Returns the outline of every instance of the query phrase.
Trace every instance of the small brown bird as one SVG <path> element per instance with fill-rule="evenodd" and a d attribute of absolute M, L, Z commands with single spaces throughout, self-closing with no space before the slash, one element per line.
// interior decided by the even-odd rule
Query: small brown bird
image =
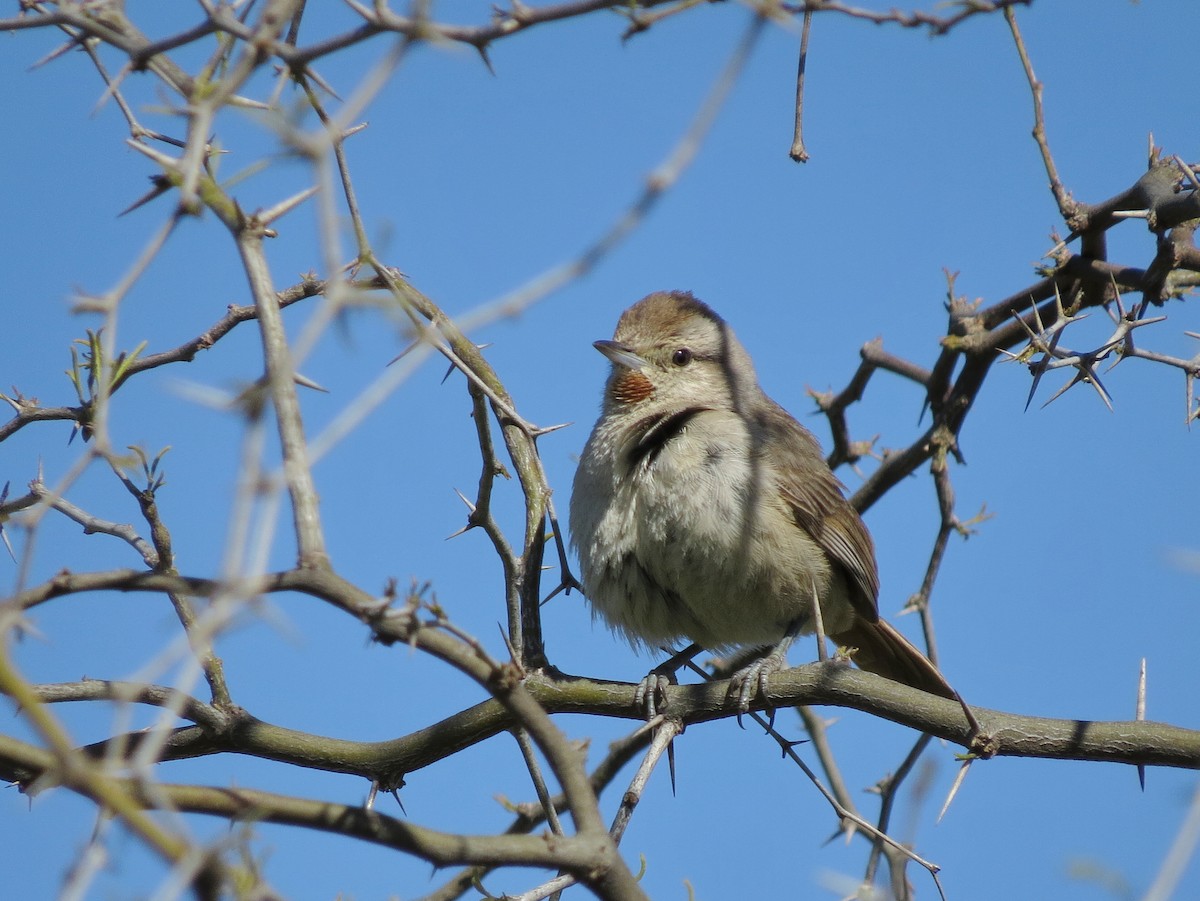
<path fill-rule="evenodd" d="M 825 461 L 816 438 L 761 390 L 750 357 L 721 316 L 686 292 L 661 292 L 647 296 L 622 314 L 613 338 L 593 345 L 612 362 L 599 417 L 583 452 L 574 481 L 570 512 L 572 541 L 579 554 L 584 592 L 597 613 L 635 645 L 656 647 L 686 639 L 694 645 L 667 662 L 676 664 L 703 648 L 720 651 L 742 646 L 768 646 L 771 651 L 733 677 L 742 712 L 784 662 L 793 637 L 820 629 L 842 646 L 857 649 L 852 658 L 866 670 L 948 698 L 956 695 L 931 662 L 877 614 L 878 576 L 871 536 Z M 651 713 L 666 681 L 663 665 L 642 684 Z"/>

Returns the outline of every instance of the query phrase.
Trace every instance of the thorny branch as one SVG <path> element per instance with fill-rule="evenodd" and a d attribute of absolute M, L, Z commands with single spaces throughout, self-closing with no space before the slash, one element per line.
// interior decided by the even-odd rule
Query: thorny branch
<path fill-rule="evenodd" d="M 1035 125 L 1033 135 L 1042 156 L 1052 191 L 1070 235 L 1051 250 L 1052 263 L 1038 282 L 987 308 L 955 295 L 953 276 L 948 274 L 948 328 L 932 370 L 886 353 L 878 339 L 862 347 L 860 367 L 840 393 L 812 393 L 834 436 L 829 465 L 853 464 L 873 451 L 876 441 L 854 441 L 845 415 L 850 406 L 861 400 L 874 372 L 881 369 L 924 387 L 932 422 L 916 440 L 899 450 L 884 450 L 880 464 L 851 499 L 861 512 L 928 461 L 939 509 L 939 525 L 923 583 L 906 606 L 919 612 L 930 658 L 938 660 L 930 605 L 934 584 L 952 534 L 966 535 L 986 516 L 983 511 L 965 523 L 956 514 L 949 462 L 962 459 L 958 441 L 966 418 L 993 362 L 1005 358 L 1027 364 L 1033 376 L 1030 400 L 1044 374 L 1057 369 L 1073 370 L 1073 377 L 1048 399 L 1047 404 L 1078 383 L 1090 385 L 1110 410 L 1113 403 L 1096 370 L 1104 359 L 1139 358 L 1180 369 L 1184 373 L 1186 423 L 1200 417 L 1193 384 L 1200 371 L 1200 353 L 1185 359 L 1145 350 L 1134 342 L 1134 331 L 1167 319 L 1146 314 L 1200 284 L 1200 257 L 1193 239 L 1200 214 L 1200 181 L 1194 168 L 1175 156 L 1165 160 L 1151 144 L 1148 169 L 1128 190 L 1100 203 L 1088 204 L 1075 200 L 1061 182 L 1046 135 L 1042 102 L 1043 87 L 1035 76 L 1011 7 L 1004 9 L 1033 96 Z M 1114 264 L 1107 259 L 1107 231 L 1132 219 L 1146 222 L 1157 238 L 1158 253 L 1146 268 Z M 1086 309 L 1101 306 L 1113 321 L 1113 333 L 1092 350 L 1068 349 L 1060 340 L 1068 327 L 1086 317 Z M 1122 294 L 1141 294 L 1141 302 L 1126 310 Z M 1067 245 L 1078 238 L 1082 252 L 1069 253 Z M 878 825 L 886 830 L 886 806 Z"/>
<path fill-rule="evenodd" d="M 626 39 L 702 6 L 694 1 L 581 0 L 537 7 L 514 2 L 478 26 L 435 22 L 421 3 L 410 16 L 351 1 L 356 27 L 300 45 L 304 3 L 203 4 L 195 24 L 152 41 L 116 5 L 24 1 L 19 16 L 0 21 L 5 30 L 58 29 L 67 40 L 44 64 L 77 47 L 85 50 L 128 126 L 131 145 L 153 163 L 152 189 L 132 207 L 178 192 L 168 219 L 115 289 L 79 305 L 106 318 L 73 368 L 79 404 L 47 407 L 17 390 L 1 397 L 14 412 L 0 427 L 0 443 L 38 422 L 71 421 L 136 501 L 150 535 L 85 510 L 37 478 L 23 496 L 0 495 L 0 527 L 33 511 L 55 511 L 91 532 L 119 538 L 141 556 L 143 571 L 61 572 L 0 602 L 0 624 L 7 635 L 36 606 L 94 591 L 153 592 L 169 597 L 212 694 L 208 704 L 179 687 L 98 680 L 34 686 L 18 673 L 7 647 L 0 650 L 0 690 L 16 700 L 42 743 L 40 747 L 0 736 L 0 771 L 30 791 L 55 780 L 96 801 L 189 878 L 199 894 L 209 885 L 266 885 L 145 816 L 145 809 L 171 809 L 329 829 L 392 847 L 440 865 L 468 865 L 430 898 L 457 898 L 498 866 L 524 863 L 564 871 L 603 898 L 641 898 L 642 892 L 614 849 L 649 772 L 681 726 L 731 715 L 723 682 L 669 688 L 672 727 L 661 729 L 611 828 L 602 823 L 595 799 L 652 737 L 640 726 L 618 743 L 591 773 L 547 714 L 633 715 L 632 686 L 557 677 L 540 636 L 540 578 L 551 496 L 536 441 L 550 430 L 528 422 L 469 332 L 486 319 L 516 314 L 553 289 L 586 273 L 635 227 L 687 167 L 770 18 L 804 19 L 793 155 L 801 156 L 800 105 L 809 25 L 817 12 L 943 34 L 975 15 L 1003 12 L 1034 99 L 1034 136 L 1068 235 L 1052 248 L 1036 282 L 989 307 L 957 297 L 950 277 L 947 332 L 931 368 L 894 356 L 878 340 L 862 347 L 860 366 L 842 392 L 813 396 L 831 424 L 833 466 L 880 457 L 853 500 L 863 511 L 899 482 L 929 463 L 940 522 L 922 584 L 908 603 L 922 618 L 927 648 L 937 659 L 930 600 L 952 534 L 967 534 L 976 521 L 958 518 L 951 475 L 965 421 L 994 362 L 1007 357 L 1030 367 L 1033 397 L 1043 377 L 1061 368 L 1072 377 L 1050 400 L 1082 382 L 1111 407 L 1097 364 L 1138 358 L 1183 372 L 1187 422 L 1200 417 L 1194 390 L 1200 359 L 1169 356 L 1142 346 L 1142 329 L 1166 318 L 1150 314 L 1200 284 L 1200 253 L 1193 238 L 1200 214 L 1196 168 L 1151 146 L 1147 172 L 1114 197 L 1090 205 L 1073 198 L 1057 171 L 1046 134 L 1042 95 L 1013 13 L 1028 0 L 964 0 L 945 15 L 899 10 L 876 12 L 832 1 L 757 5 L 752 23 L 694 122 L 624 215 L 576 259 L 457 323 L 380 256 L 369 240 L 345 147 L 352 120 L 414 42 L 453 42 L 473 47 L 490 68 L 489 46 L 530 28 L 611 9 L 626 17 Z M 370 298 L 421 345 L 413 354 L 440 352 L 466 377 L 482 467 L 465 528 L 482 527 L 503 564 L 511 660 L 499 661 L 417 592 L 373 597 L 334 571 L 328 557 L 301 414 L 299 360 L 348 304 Z M 176 568 L 172 537 L 156 505 L 160 474 L 139 449 L 146 487 L 137 486 L 109 445 L 107 406 L 129 379 L 196 358 L 243 323 L 254 323 L 262 337 L 264 377 L 229 402 L 252 433 L 268 408 L 275 417 L 298 554 L 297 567 L 280 573 L 231 566 L 217 579 L 184 575 Z M 264 722 L 236 704 L 211 644 L 230 614 L 216 608 L 279 592 L 311 594 L 363 623 L 377 643 L 409 645 L 472 677 L 492 698 L 399 739 L 368 743 L 316 736 Z M 139 751 L 161 761 L 225 753 L 250 754 L 289 765 L 357 774 L 390 791 L 408 774 L 504 731 L 518 733 L 539 803 L 520 807 L 506 834 L 467 842 L 357 808 L 245 790 L 159 784 L 139 766 Z M 1198 733 L 1150 722 L 1102 723 L 1044 720 L 973 707 L 974 721 L 953 704 L 832 663 L 782 673 L 759 706 L 832 705 L 856 708 L 962 745 L 974 756 L 1041 756 L 1195 768 L 1200 757 Z M 233 306 L 204 333 L 170 350 L 118 352 L 113 342 L 120 303 L 185 218 L 207 211 L 223 224 L 239 254 L 253 304 Z M 315 168 L 315 186 L 258 214 L 247 214 L 230 184 L 217 181 L 216 124 L 225 108 L 276 110 L 279 104 L 243 96 L 254 74 L 277 64 L 277 88 L 296 82 L 323 129 L 311 136 L 281 124 L 282 139 Z M 903 861 L 921 859 L 886 836 L 897 789 L 929 739 L 921 738 L 886 785 L 875 827 L 855 812 L 822 723 L 804 706 L 801 714 L 831 788 L 823 789 L 846 828 L 858 828 L 874 840 L 866 881 L 873 881 L 880 852 L 889 859 L 896 897 L 908 897 Z M 924 432 L 898 450 L 852 439 L 847 414 L 879 371 L 922 386 L 930 421 Z M 274 222 L 314 195 L 319 203 L 326 279 L 310 276 L 277 292 L 263 249 Z M 150 705 L 192 724 L 149 733 L 123 733 L 79 749 L 50 710 L 62 702 Z M 335 97 L 313 63 L 382 35 L 401 40 L 354 101 L 331 115 L 321 97 Z M 187 130 L 182 140 L 143 127 L 122 91 L 133 73 L 149 72 L 172 93 Z M 525 514 L 520 545 L 508 539 L 491 508 L 496 476 L 506 474 L 492 422 L 521 484 Z M 1108 260 L 1106 233 L 1135 219 L 1156 237 L 1156 255 L 1142 268 Z M 1112 335 L 1090 350 L 1069 349 L 1063 337 L 1096 306 L 1112 318 Z M 282 328 L 284 308 L 307 299 L 326 304 L 312 333 L 293 343 Z M 553 846 L 528 834 L 546 819 L 570 812 L 575 831 Z M 208 42 L 217 48 L 196 76 L 183 71 L 171 53 Z M 340 207 L 350 217 L 355 243 L 352 266 L 335 267 Z M 380 401 L 366 391 L 346 412 L 357 423 Z M 534 753 L 541 755 L 562 790 L 552 798 Z M 101 53 L 116 52 L 121 67 L 111 75 Z M 564 566 L 559 589 L 578 587 Z M 530 894 L 541 897 L 566 883 L 552 882 Z M 787 755 L 792 745 L 771 730 Z"/>

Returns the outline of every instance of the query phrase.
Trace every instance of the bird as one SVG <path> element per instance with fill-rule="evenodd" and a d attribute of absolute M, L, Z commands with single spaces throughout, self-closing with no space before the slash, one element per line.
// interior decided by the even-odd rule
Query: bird
<path fill-rule="evenodd" d="M 580 564 L 583 593 L 596 615 L 637 648 L 672 648 L 685 640 L 691 644 L 647 675 L 636 695 L 651 717 L 666 704 L 665 690 L 679 665 L 703 649 L 717 652 L 762 647 L 763 654 L 731 678 L 740 718 L 759 691 L 765 696 L 770 674 L 785 666 L 788 647 L 798 635 L 818 632 L 850 650 L 858 667 L 943 697 L 958 697 L 932 662 L 878 614 L 879 579 L 872 537 L 824 458 L 817 438 L 761 390 L 751 358 L 723 317 L 687 291 L 661 291 L 646 296 L 622 313 L 612 339 L 593 342 L 611 364 L 598 417 L 578 462 L 570 505 L 571 540 Z"/>

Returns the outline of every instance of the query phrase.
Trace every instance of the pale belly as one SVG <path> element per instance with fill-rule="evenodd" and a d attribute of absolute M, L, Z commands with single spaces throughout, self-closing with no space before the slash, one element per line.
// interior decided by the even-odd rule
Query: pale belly
<path fill-rule="evenodd" d="M 586 515 L 572 515 L 586 592 L 600 616 L 632 641 L 653 646 L 687 640 L 712 649 L 776 643 L 798 619 L 803 631 L 813 631 L 812 598 L 821 597 L 824 631 L 837 632 L 854 618 L 840 573 L 832 574 L 825 554 L 807 534 L 797 527 L 775 488 L 775 476 L 762 465 L 743 429 L 729 427 L 733 414 L 713 412 L 699 417 L 660 450 L 651 462 L 619 477 L 601 467 L 581 477 L 607 479 L 613 501 Z"/>

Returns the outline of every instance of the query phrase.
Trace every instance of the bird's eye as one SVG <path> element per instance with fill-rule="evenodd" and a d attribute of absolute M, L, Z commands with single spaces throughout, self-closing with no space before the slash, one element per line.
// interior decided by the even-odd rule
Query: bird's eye
<path fill-rule="evenodd" d="M 691 350 L 685 347 L 673 351 L 672 362 L 677 366 L 682 367 L 688 365 L 693 358 Z"/>

